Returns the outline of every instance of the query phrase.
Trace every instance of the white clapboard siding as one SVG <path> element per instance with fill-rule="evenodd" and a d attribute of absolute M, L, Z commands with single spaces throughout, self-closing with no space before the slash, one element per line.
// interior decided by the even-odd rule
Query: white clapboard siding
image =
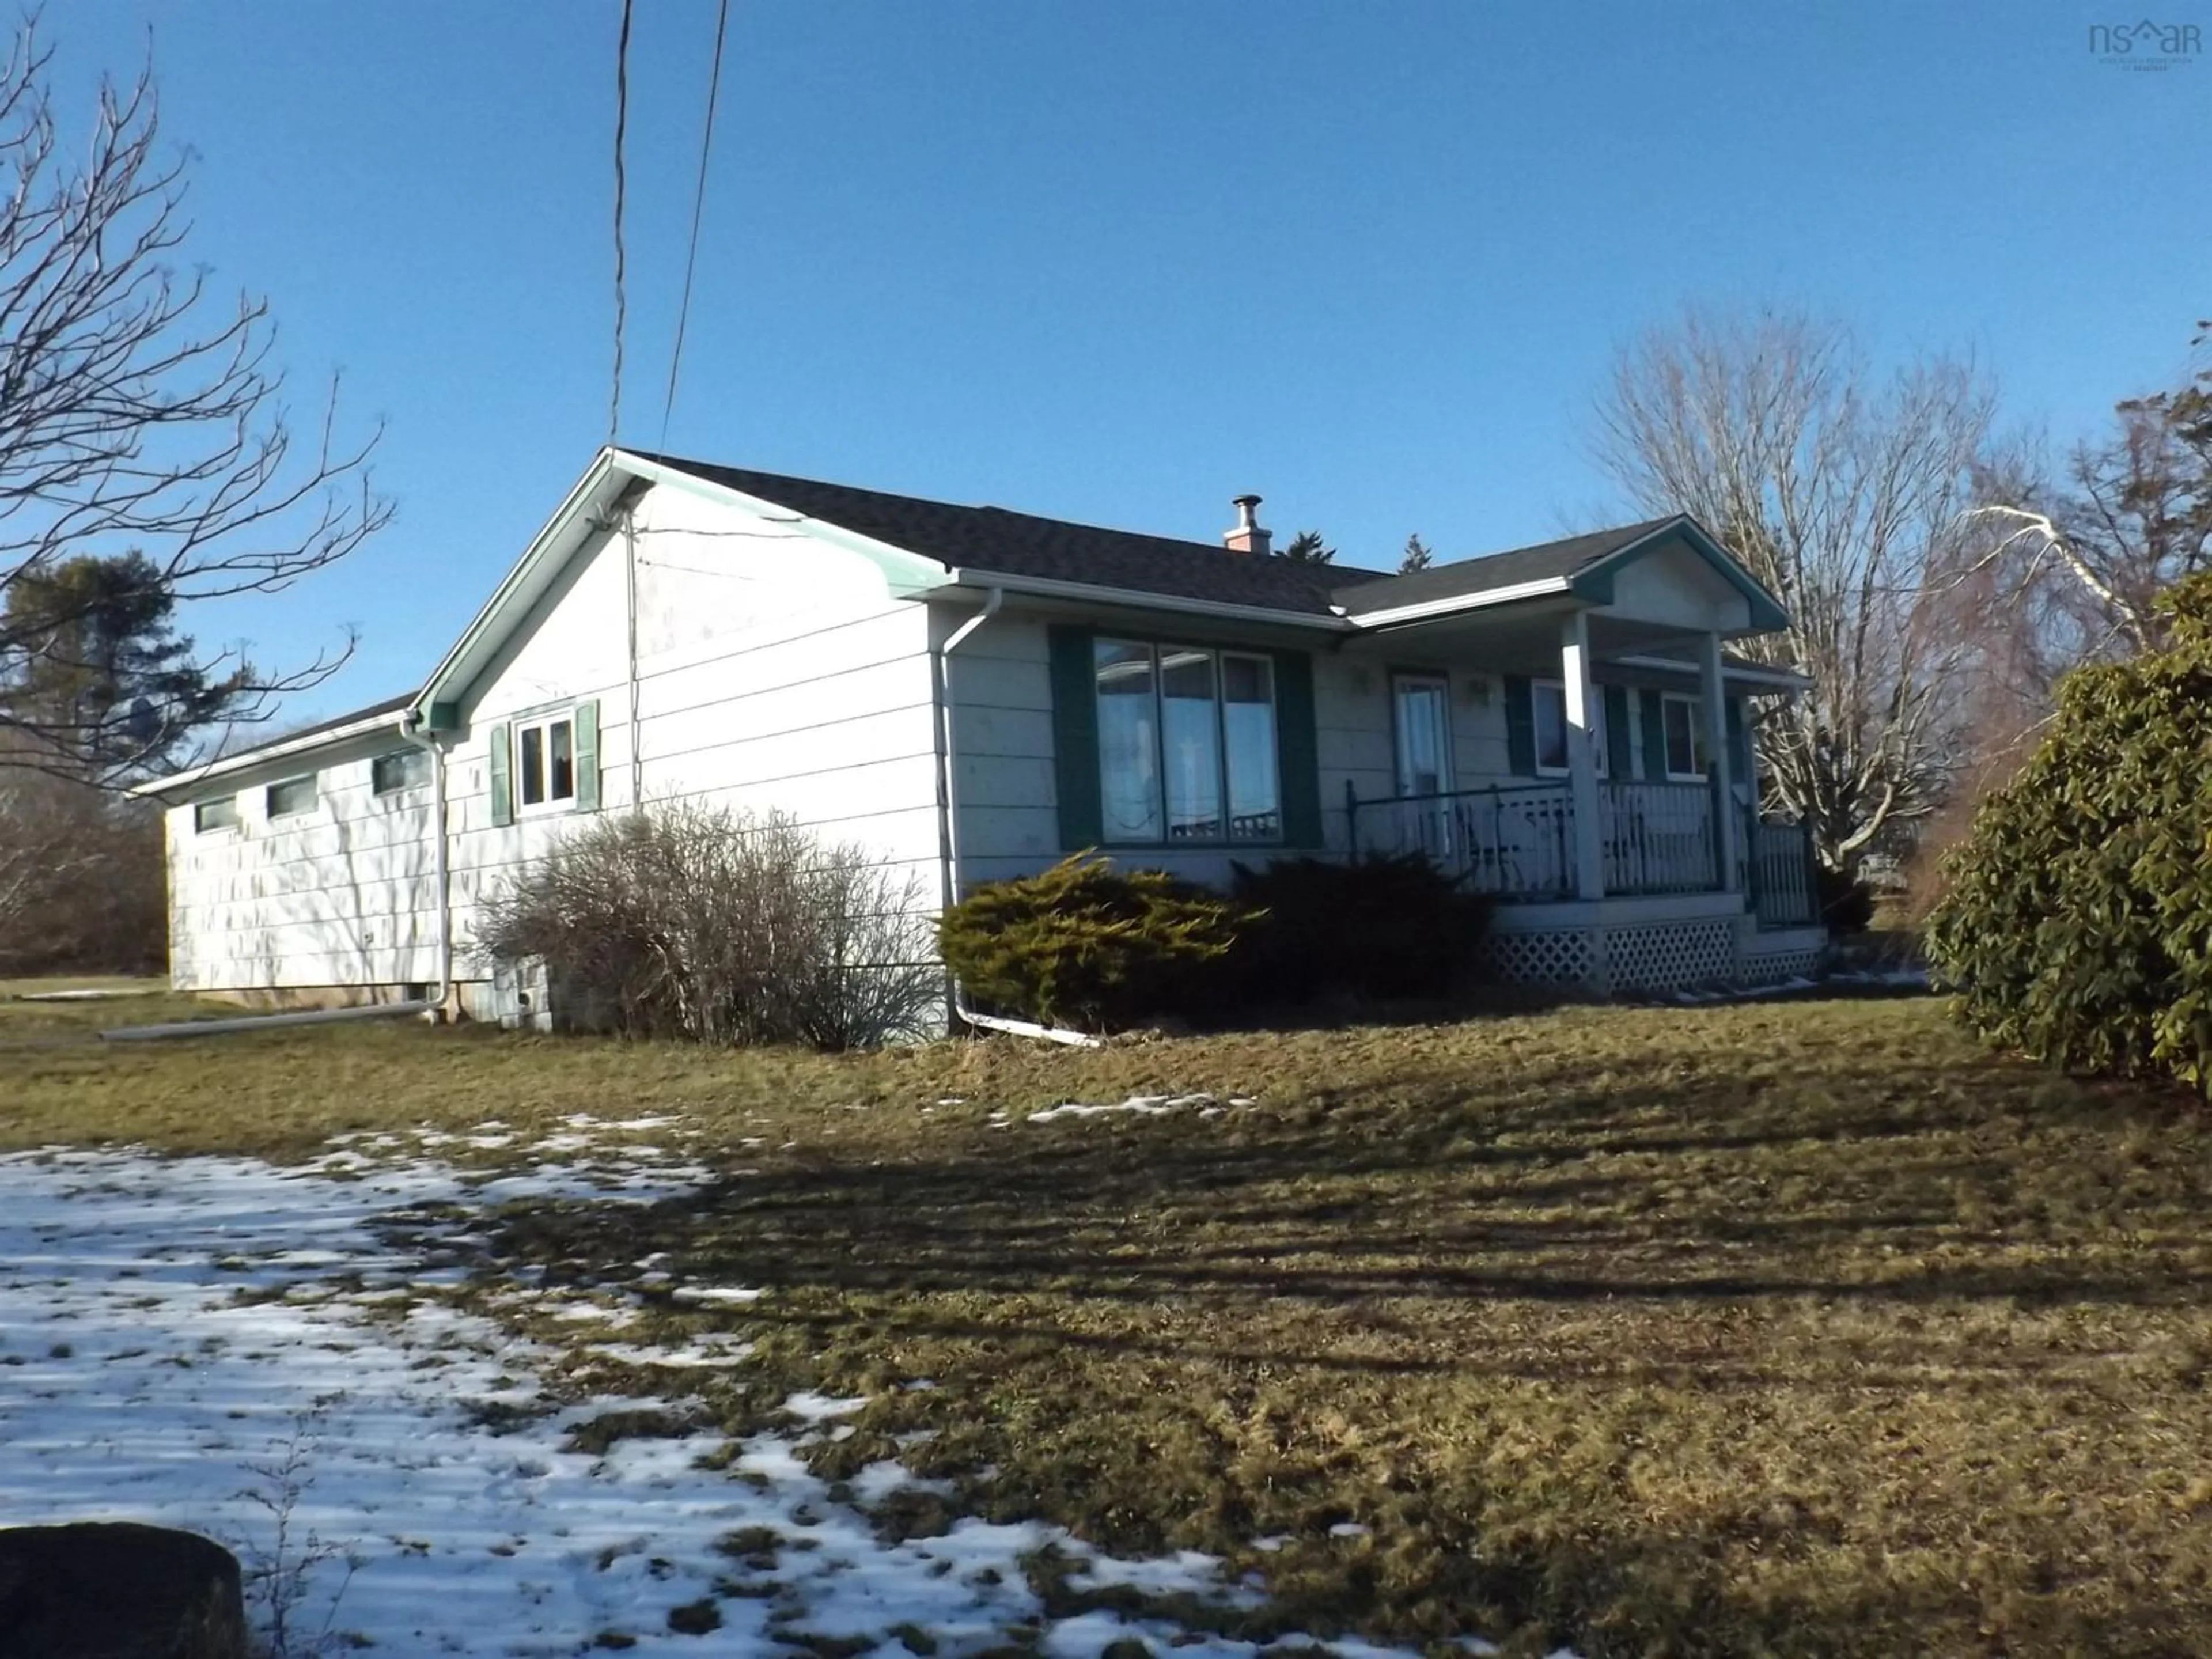
<path fill-rule="evenodd" d="M 180 988 L 210 991 L 428 982 L 435 976 L 435 890 L 431 835 L 432 792 L 426 784 L 380 798 L 370 788 L 373 756 L 403 746 L 395 732 L 348 741 L 326 752 L 247 770 L 220 786 L 237 800 L 240 823 L 234 828 L 198 833 L 193 805 L 173 806 L 166 814 L 170 856 L 172 975 Z M 313 772 L 319 796 L 312 810 L 271 821 L 266 813 L 268 784 Z"/>

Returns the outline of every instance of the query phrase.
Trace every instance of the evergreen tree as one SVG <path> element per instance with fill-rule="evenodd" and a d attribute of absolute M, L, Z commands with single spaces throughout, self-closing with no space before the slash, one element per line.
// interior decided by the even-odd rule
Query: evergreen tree
<path fill-rule="evenodd" d="M 56 769 L 93 781 L 108 782 L 161 769 L 196 733 L 241 711 L 254 694 L 252 671 L 240 661 L 216 674 L 196 657 L 193 640 L 173 631 L 176 597 L 158 567 L 140 553 L 103 557 L 76 556 L 21 574 L 8 586 L 0 623 L 0 725 L 18 736 L 17 752 L 53 756 Z"/>
<path fill-rule="evenodd" d="M 1277 556 L 1295 562 L 1325 563 L 1333 562 L 1337 550 L 1325 546 L 1322 537 L 1318 531 L 1308 530 L 1298 532 Z"/>
<path fill-rule="evenodd" d="M 1432 551 L 1416 533 L 1408 536 L 1399 567 L 1399 574 L 1413 574 L 1429 568 L 1434 560 Z"/>

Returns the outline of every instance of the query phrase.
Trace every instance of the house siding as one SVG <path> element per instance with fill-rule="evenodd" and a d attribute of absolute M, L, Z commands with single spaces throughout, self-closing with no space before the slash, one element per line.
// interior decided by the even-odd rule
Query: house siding
<path fill-rule="evenodd" d="M 436 909 L 430 786 L 426 783 L 380 798 L 373 793 L 373 757 L 401 746 L 395 730 L 234 776 L 165 813 L 170 881 L 169 927 L 173 981 L 187 992 L 225 993 L 284 988 L 420 984 L 435 979 Z M 271 821 L 265 811 L 268 784 L 313 772 L 319 796 L 313 810 Z M 195 828 L 195 803 L 235 795 L 240 819 L 236 827 L 199 833 Z"/>

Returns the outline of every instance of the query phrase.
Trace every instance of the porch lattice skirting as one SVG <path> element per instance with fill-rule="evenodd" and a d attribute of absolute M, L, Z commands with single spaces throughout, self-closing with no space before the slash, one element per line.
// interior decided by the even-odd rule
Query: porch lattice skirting
<path fill-rule="evenodd" d="M 1603 994 L 1634 994 L 1726 986 L 1761 986 L 1814 973 L 1821 953 L 1811 945 L 1764 951 L 1742 947 L 1746 930 L 1737 919 L 1720 916 L 1557 929 L 1499 929 L 1486 942 L 1486 964 L 1498 979 L 1509 983 L 1575 988 Z"/>

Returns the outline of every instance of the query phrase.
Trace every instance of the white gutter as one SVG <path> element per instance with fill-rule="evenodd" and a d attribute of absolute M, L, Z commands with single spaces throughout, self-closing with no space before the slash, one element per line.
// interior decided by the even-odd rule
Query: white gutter
<path fill-rule="evenodd" d="M 427 750 L 432 760 L 434 799 L 434 891 L 437 914 L 436 980 L 430 996 L 386 1003 L 199 1021 L 187 1021 L 105 1030 L 97 1034 L 103 1042 L 150 1041 L 223 1035 L 308 1025 L 434 1013 L 442 1011 L 452 993 L 453 942 L 448 854 L 448 793 L 445 750 L 436 734 L 421 731 L 411 714 L 403 718 L 398 729 L 403 740 Z"/>
<path fill-rule="evenodd" d="M 955 629 L 932 654 L 933 690 L 938 720 L 942 908 L 949 908 L 957 898 L 958 800 L 957 759 L 948 666 L 951 655 L 1002 609 L 1006 589 L 994 585 L 988 589 L 982 607 Z M 969 1026 L 1075 1046 L 1098 1047 L 1098 1039 L 1087 1034 L 975 1012 L 966 1006 L 957 979 L 948 971 L 946 977 L 952 1012 L 958 1019 Z"/>
<path fill-rule="evenodd" d="M 209 761 L 198 767 L 129 787 L 124 793 L 132 798 L 157 797 L 188 788 L 205 780 L 342 743 L 382 729 L 393 717 L 388 711 L 341 726 L 273 742 L 235 755 Z"/>
<path fill-rule="evenodd" d="M 1346 613 L 1346 619 L 1354 628 L 1366 629 L 1449 616 L 1529 598 L 1571 592 L 1571 582 L 1565 577 L 1552 577 L 1471 595 L 1456 595 L 1388 610 L 1361 613 Z"/>
<path fill-rule="evenodd" d="M 1790 690 L 1809 690 L 1814 683 L 1811 677 L 1793 670 L 1731 665 L 1723 665 L 1723 678 L 1748 684 L 1763 684 Z M 1673 658 L 1633 655 L 1607 659 L 1607 665 L 1695 675 L 1700 672 L 1697 665 Z"/>
<path fill-rule="evenodd" d="M 1011 592 L 1033 597 L 1066 599 L 1127 610 L 1158 611 L 1286 627 L 1321 629 L 1336 633 L 1352 632 L 1353 624 L 1340 616 L 1286 611 L 1271 607 L 1200 599 L 1052 579 L 1011 575 L 982 569 L 956 568 L 951 573 L 951 586 Z"/>

